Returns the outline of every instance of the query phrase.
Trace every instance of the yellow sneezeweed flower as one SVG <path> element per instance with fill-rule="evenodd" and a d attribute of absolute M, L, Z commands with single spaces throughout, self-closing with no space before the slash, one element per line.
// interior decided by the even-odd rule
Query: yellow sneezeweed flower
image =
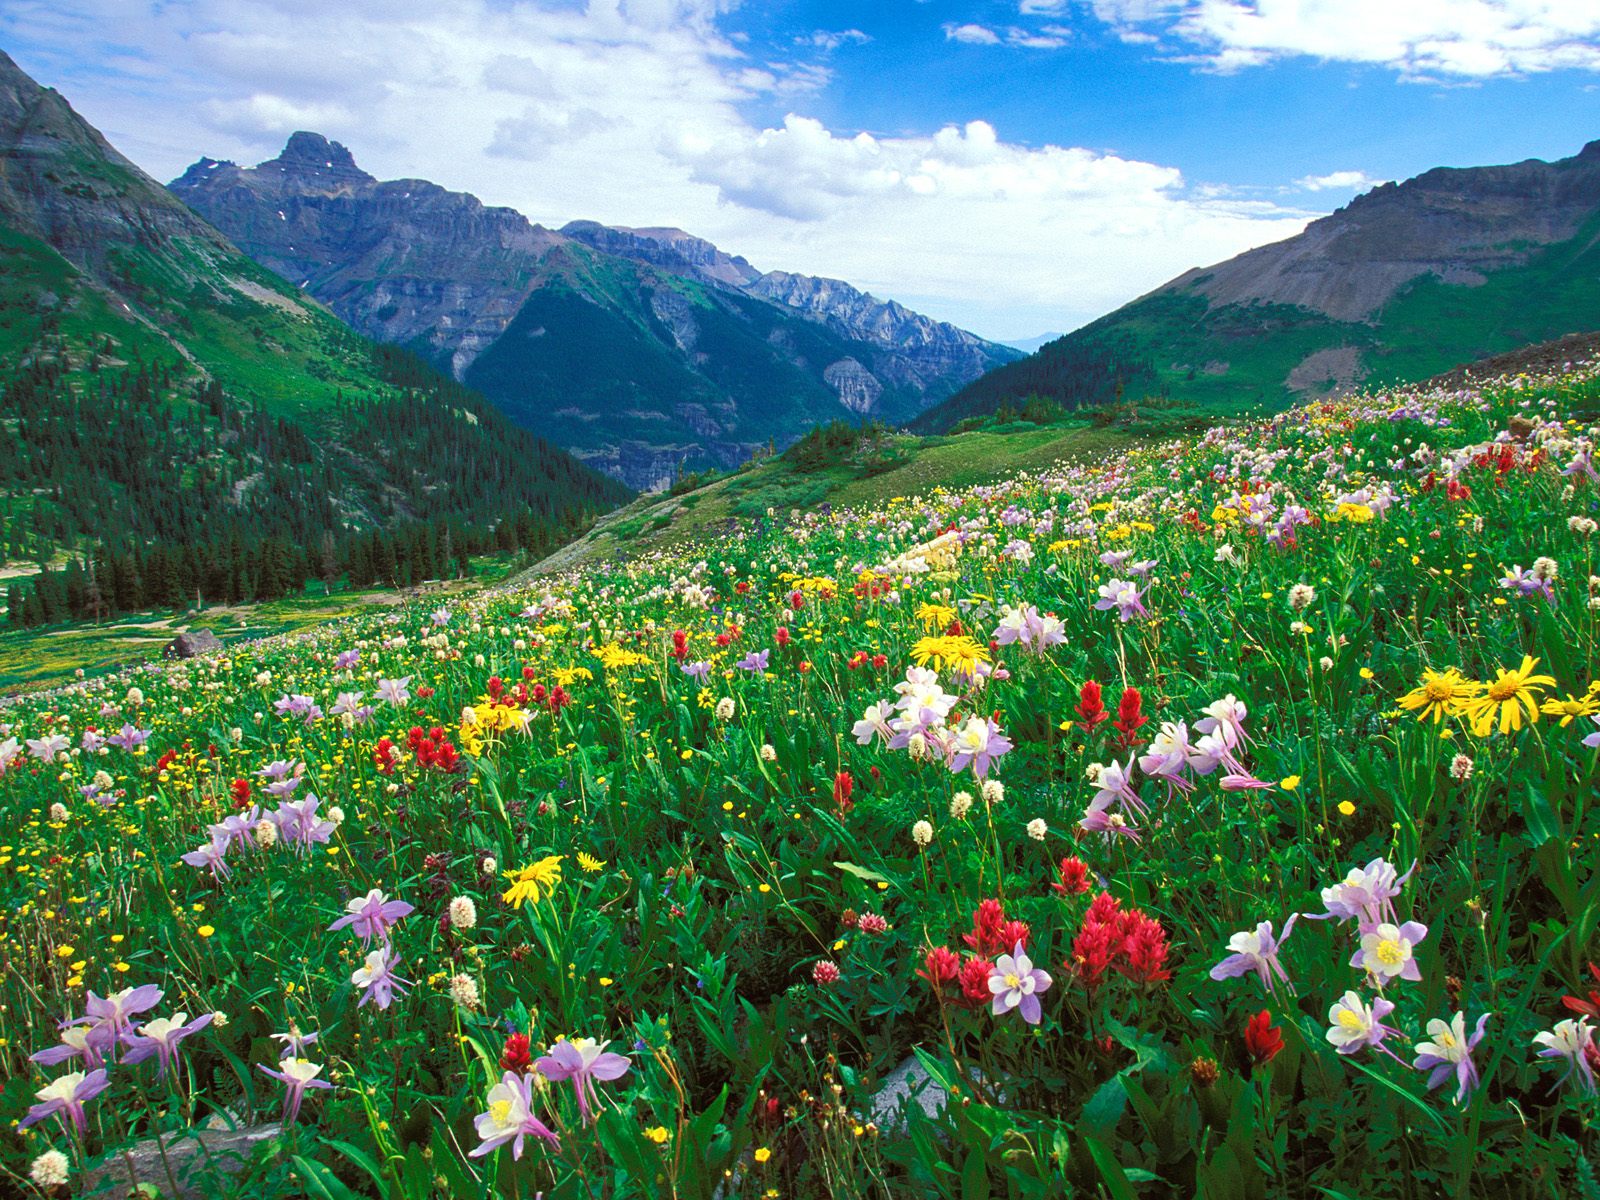
<path fill-rule="evenodd" d="M 937 669 L 942 670 L 947 666 L 951 669 L 966 674 L 971 674 L 980 663 L 990 662 L 989 650 L 967 635 L 920 638 L 912 647 L 912 656 L 917 665 L 925 667 L 931 660 Z"/>
<path fill-rule="evenodd" d="M 1539 660 L 1525 655 L 1520 667 L 1509 671 L 1498 667 L 1496 679 L 1484 686 L 1483 694 L 1462 706 L 1462 711 L 1470 720 L 1473 733 L 1478 736 L 1488 736 L 1497 723 L 1502 736 L 1521 729 L 1525 713 L 1530 724 L 1538 722 L 1539 713 L 1539 691 L 1546 686 L 1554 687 L 1555 681 L 1552 676 L 1534 673 Z"/>
<path fill-rule="evenodd" d="M 1566 727 L 1579 717 L 1591 716 L 1600 710 L 1600 700 L 1591 692 L 1581 696 L 1573 696 L 1569 694 L 1565 700 L 1549 699 L 1543 703 L 1541 710 L 1544 716 L 1559 717 L 1559 727 Z"/>
<path fill-rule="evenodd" d="M 759 1164 L 765 1164 L 771 1157 L 771 1150 L 766 1147 L 760 1147 L 754 1151 L 754 1159 Z"/>
<path fill-rule="evenodd" d="M 956 610 L 943 604 L 922 603 L 916 610 L 915 617 L 927 630 L 946 629 L 956 618 Z"/>
<path fill-rule="evenodd" d="M 585 852 L 577 852 L 576 860 L 581 869 L 587 873 L 597 873 L 605 867 L 606 863 Z"/>
<path fill-rule="evenodd" d="M 503 872 L 504 877 L 512 882 L 512 886 L 502 895 L 503 900 L 514 907 L 520 907 L 530 900 L 537 903 L 543 895 L 553 895 L 555 889 L 561 882 L 561 865 L 565 856 L 551 855 L 518 870 Z"/>
<path fill-rule="evenodd" d="M 1356 807 L 1353 802 L 1346 800 L 1340 802 L 1338 806 L 1338 811 L 1343 815 L 1347 817 L 1353 816 L 1356 811 Z"/>
<path fill-rule="evenodd" d="M 1483 689 L 1482 683 L 1465 678 L 1455 667 L 1442 672 L 1424 669 L 1422 684 L 1397 701 L 1401 708 L 1412 711 L 1421 710 L 1418 715 L 1419 721 L 1431 718 L 1436 725 L 1445 715 L 1458 715 Z"/>
<path fill-rule="evenodd" d="M 1296 774 L 1285 777 L 1280 781 L 1280 787 L 1286 791 L 1293 791 L 1297 789 L 1301 781 L 1301 776 Z"/>
<path fill-rule="evenodd" d="M 646 1138 L 658 1145 L 664 1145 L 669 1139 L 669 1132 L 664 1126 L 657 1126 L 645 1129 L 644 1133 Z"/>
<path fill-rule="evenodd" d="M 214 935 L 215 931 L 214 927 L 210 924 L 200 925 L 196 932 L 202 938 L 209 938 Z"/>
<path fill-rule="evenodd" d="M 1369 667 L 1361 667 L 1358 673 L 1361 679 L 1369 681 L 1374 678 L 1374 673 Z"/>

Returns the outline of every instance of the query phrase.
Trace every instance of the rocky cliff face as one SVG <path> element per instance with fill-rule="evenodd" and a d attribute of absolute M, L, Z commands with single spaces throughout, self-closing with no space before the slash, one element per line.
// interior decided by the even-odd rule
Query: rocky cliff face
<path fill-rule="evenodd" d="M 235 252 L 223 237 L 148 178 L 71 109 L 58 93 L 37 84 L 0 51 L 0 223 L 45 242 L 80 269 L 103 282 L 108 272 L 108 256 L 115 248 L 160 246 L 178 242 L 202 260 L 229 257 Z"/>
<path fill-rule="evenodd" d="M 1489 273 L 1526 262 L 1536 249 L 1570 239 L 1600 204 L 1600 142 L 1591 142 L 1576 156 L 1552 163 L 1536 160 L 1502 166 L 1434 169 L 1401 184 L 1384 184 L 1310 226 L 1298 236 L 1245 253 L 1222 264 L 1187 272 L 1161 290 L 1198 292 L 1214 305 L 1260 302 L 1298 306 L 1341 321 L 1368 321 L 1404 286 L 1425 275 L 1468 288 L 1482 283 Z"/>
<path fill-rule="evenodd" d="M 172 191 L 258 261 L 296 283 L 366 335 L 416 348 L 498 402 L 509 414 L 637 488 L 661 486 L 677 469 L 736 465 L 753 447 L 791 442 L 815 422 L 847 417 L 906 420 L 1015 352 L 835 281 L 761 271 L 703 239 L 672 228 L 614 228 L 580 220 L 552 232 L 518 214 L 420 180 L 379 181 L 359 168 L 347 148 L 314 133 L 296 133 L 278 157 L 252 168 L 202 158 L 171 185 Z"/>
<path fill-rule="evenodd" d="M 480 352 L 503 332 L 530 289 L 532 276 L 545 251 L 564 240 L 508 208 L 486 207 L 474 197 L 419 180 L 379 181 L 358 168 L 346 147 L 315 134 L 295 133 L 279 156 L 254 168 L 202 158 L 171 185 L 172 193 L 227 232 L 251 257 L 317 297 L 358 330 L 379 340 L 422 347 L 461 379 Z"/>
<path fill-rule="evenodd" d="M 867 343 L 878 351 L 870 369 L 880 384 L 897 384 L 938 398 L 996 366 L 1022 357 L 1022 353 L 908 309 L 894 301 L 883 302 L 843 281 L 782 271 L 760 272 L 743 258 L 727 255 L 710 242 L 671 228 L 621 229 L 581 220 L 563 226 L 561 232 L 596 248 L 785 306 L 812 320 L 826 324 L 842 336 Z"/>

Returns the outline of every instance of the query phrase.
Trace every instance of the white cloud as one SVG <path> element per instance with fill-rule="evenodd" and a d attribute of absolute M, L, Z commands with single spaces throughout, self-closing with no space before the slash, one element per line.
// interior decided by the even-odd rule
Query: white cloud
<path fill-rule="evenodd" d="M 996 32 L 984 26 L 972 23 L 962 24 L 951 23 L 944 26 L 944 32 L 947 40 L 976 45 L 998 45 L 1002 39 Z"/>
<path fill-rule="evenodd" d="M 1067 44 L 1071 30 L 1059 25 L 1044 26 L 1037 30 L 1029 30 L 1013 26 L 998 30 L 974 23 L 959 24 L 947 22 L 943 27 L 946 40 L 975 45 L 1002 45 L 1038 49 L 1055 49 Z"/>
<path fill-rule="evenodd" d="M 844 30 L 817 30 L 807 35 L 799 36 L 794 39 L 796 45 L 813 47 L 829 52 L 845 45 L 862 45 L 872 41 L 870 36 L 858 29 L 851 28 Z"/>
<path fill-rule="evenodd" d="M 1297 187 L 1304 190 L 1316 192 L 1328 190 L 1346 190 L 1358 192 L 1364 191 L 1387 181 L 1369 176 L 1365 172 L 1354 170 L 1341 170 L 1318 176 L 1307 176 L 1294 181 Z"/>
<path fill-rule="evenodd" d="M 585 217 L 620 225 L 678 225 L 762 267 L 832 276 L 988 333 L 1072 327 L 1192 267 L 1299 231 L 1306 213 L 1191 186 L 1173 168 L 1088 149 L 1017 144 L 982 120 L 913 137 L 843 131 L 806 114 L 812 92 L 828 87 L 826 40 L 797 47 L 793 60 L 761 57 L 719 31 L 722 0 L 591 0 L 582 8 L 562 0 L 343 0 L 175 0 L 155 7 L 116 0 L 9 0 L 0 11 L 0 41 L 40 80 L 58 88 L 119 147 L 158 178 L 171 179 L 202 154 L 250 163 L 274 156 L 294 129 L 311 128 L 347 144 L 362 167 L 380 178 L 426 178 L 552 225 Z M 790 115 L 768 127 L 747 118 L 753 102 Z"/>
<path fill-rule="evenodd" d="M 1593 0 L 1159 0 L 1091 0 L 1095 13 L 1128 40 L 1147 41 L 1156 26 L 1177 60 L 1197 63 L 1213 71 L 1232 72 L 1296 56 L 1390 67 L 1410 79 L 1479 79 L 1563 69 L 1600 70 L 1600 5 Z"/>

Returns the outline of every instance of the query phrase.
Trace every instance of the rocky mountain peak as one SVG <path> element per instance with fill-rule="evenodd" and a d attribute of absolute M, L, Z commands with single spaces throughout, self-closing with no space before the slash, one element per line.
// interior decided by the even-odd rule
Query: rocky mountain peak
<path fill-rule="evenodd" d="M 323 187 L 338 187 L 375 183 L 376 179 L 357 166 L 351 153 L 344 145 L 315 132 L 297 131 L 291 135 L 279 157 L 260 164 L 257 170 L 274 171 L 293 178 L 302 189 L 314 183 Z"/>

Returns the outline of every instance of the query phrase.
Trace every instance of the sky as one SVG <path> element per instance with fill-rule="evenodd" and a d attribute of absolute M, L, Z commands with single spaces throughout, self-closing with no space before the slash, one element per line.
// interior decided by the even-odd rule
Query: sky
<path fill-rule="evenodd" d="M 584 217 L 622 226 L 680 226 L 765 269 L 832 276 L 999 341 L 1073 329 L 1185 271 L 1291 235 L 1371 186 L 1434 168 L 1565 157 L 1600 135 L 1600 0 L 556 0 L 6 0 L 0 7 L 0 44 L 31 76 L 59 90 L 126 155 L 164 182 L 202 155 L 251 164 L 274 156 L 295 129 L 315 130 L 349 146 L 361 167 L 381 178 L 424 178 L 518 210 L 549 227 Z"/>

